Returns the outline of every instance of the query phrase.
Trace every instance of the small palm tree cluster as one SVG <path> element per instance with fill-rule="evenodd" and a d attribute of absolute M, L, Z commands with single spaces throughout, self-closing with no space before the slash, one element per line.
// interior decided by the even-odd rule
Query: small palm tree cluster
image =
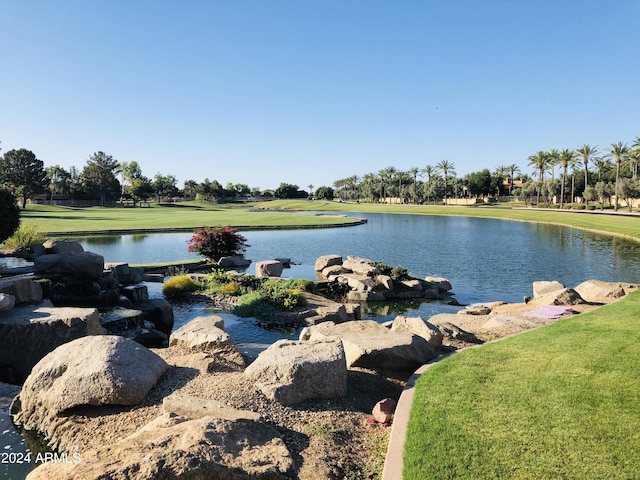
<path fill-rule="evenodd" d="M 612 144 L 599 155 L 600 151 L 598 146 L 584 144 L 573 150 L 567 149 L 559 150 L 539 151 L 529 157 L 528 165 L 534 168 L 534 176 L 538 177 L 537 188 L 538 204 L 542 193 L 554 196 L 554 183 L 555 168 L 559 166 L 562 173 L 559 198 L 560 208 L 564 206 L 566 198 L 567 171 L 572 169 L 571 180 L 572 185 L 571 202 L 575 197 L 574 185 L 576 172 L 581 169 L 584 171 L 580 193 L 586 203 L 593 199 L 598 199 L 602 205 L 606 198 L 614 197 L 614 207 L 617 212 L 619 205 L 619 198 L 627 198 L 627 205 L 631 211 L 630 201 L 640 196 L 640 184 L 638 180 L 638 166 L 640 162 L 640 137 L 636 137 L 631 146 L 623 142 L 617 142 Z M 590 163 L 596 168 L 597 176 L 597 181 L 590 181 L 589 170 Z M 607 182 L 607 178 L 611 176 L 615 165 L 615 183 Z M 545 183 L 545 173 L 551 173 L 551 183 Z"/>

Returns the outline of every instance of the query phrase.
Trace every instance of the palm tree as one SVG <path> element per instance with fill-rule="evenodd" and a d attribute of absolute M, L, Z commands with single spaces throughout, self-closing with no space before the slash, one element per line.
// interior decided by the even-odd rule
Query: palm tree
<path fill-rule="evenodd" d="M 384 203 L 385 193 L 385 187 L 394 175 L 396 171 L 395 167 L 389 166 L 384 169 L 379 171 L 378 175 L 380 179 L 380 201 Z"/>
<path fill-rule="evenodd" d="M 447 200 L 447 174 L 455 175 L 456 173 L 454 169 L 456 164 L 447 160 L 442 160 L 436 165 L 436 169 L 442 172 L 444 181 L 444 202 L 446 206 Z"/>
<path fill-rule="evenodd" d="M 514 175 L 517 171 L 519 174 L 520 170 L 519 168 L 516 164 L 512 164 L 508 166 L 507 167 L 507 171 L 508 170 L 510 174 L 509 194 L 511 197 L 511 192 L 513 188 L 514 180 Z"/>
<path fill-rule="evenodd" d="M 314 186 L 313 184 L 309 184 L 307 187 L 309 188 L 309 198 L 313 199 L 313 190 Z"/>
<path fill-rule="evenodd" d="M 607 156 L 612 159 L 613 159 L 616 165 L 615 197 L 614 210 L 617 211 L 618 209 L 618 192 L 620 180 L 620 167 L 623 160 L 625 160 L 629 150 L 627 144 L 622 142 L 618 142 L 611 145 L 611 148 L 607 150 Z"/>
<path fill-rule="evenodd" d="M 598 150 L 598 146 L 593 147 L 587 144 L 583 144 L 583 145 L 577 148 L 575 152 L 582 157 L 582 161 L 584 166 L 584 182 L 585 190 L 588 185 L 588 165 L 590 160 L 595 158 L 594 157 Z M 588 204 L 588 200 L 586 203 Z"/>
<path fill-rule="evenodd" d="M 535 167 L 534 175 L 538 175 L 539 181 L 537 196 L 537 202 L 539 205 L 540 199 L 540 195 L 541 185 L 544 180 L 544 174 L 548 167 L 549 161 L 549 153 L 544 151 L 539 151 L 533 155 L 528 158 L 529 162 L 527 165 Z"/>
<path fill-rule="evenodd" d="M 555 167 L 560 164 L 560 152 L 556 149 L 550 149 L 548 152 L 548 163 L 547 167 L 551 174 L 551 179 L 554 180 L 555 178 Z"/>
<path fill-rule="evenodd" d="M 606 172 L 611 168 L 611 163 L 609 159 L 597 157 L 599 158 L 593 158 L 594 164 L 598 172 L 598 181 L 602 181 L 602 175 Z"/>
<path fill-rule="evenodd" d="M 508 175 L 509 169 L 507 166 L 502 165 L 497 167 L 494 173 L 495 178 L 498 180 L 498 188 L 497 186 L 498 192 L 497 191 L 499 197 L 500 194 L 500 188 L 504 185 L 504 181 L 505 179 Z"/>
<path fill-rule="evenodd" d="M 559 162 L 562 168 L 562 179 L 560 199 L 560 207 L 562 210 L 564 203 L 564 192 L 566 180 L 566 176 L 567 170 L 570 166 L 574 166 L 577 160 L 577 156 L 575 152 L 571 150 L 567 149 L 563 149 L 558 155 Z M 573 197 L 572 202 L 573 204 Z"/>
<path fill-rule="evenodd" d="M 419 174 L 420 176 L 420 169 L 417 167 L 411 167 L 409 170 L 410 175 L 413 177 L 413 203 L 417 205 L 417 178 Z"/>
<path fill-rule="evenodd" d="M 427 179 L 427 181 L 425 185 L 425 189 L 429 192 L 429 188 L 431 185 L 432 176 L 436 174 L 436 168 L 431 165 L 427 165 L 423 168 L 422 172 L 426 175 Z M 430 198 L 430 193 L 427 193 L 427 203 Z M 435 204 L 435 199 L 434 202 Z"/>

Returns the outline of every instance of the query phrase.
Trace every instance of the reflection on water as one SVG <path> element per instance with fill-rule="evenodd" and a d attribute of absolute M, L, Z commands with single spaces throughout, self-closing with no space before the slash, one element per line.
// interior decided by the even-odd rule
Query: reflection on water
<path fill-rule="evenodd" d="M 24 479 L 31 470 L 35 469 L 34 459 L 37 454 L 30 452 L 23 438 L 15 428 L 8 413 L 0 412 L 0 443 L 1 447 L 0 454 L 0 477 L 10 479 Z"/>
<path fill-rule="evenodd" d="M 105 246 L 114 245 L 118 244 L 122 242 L 122 236 L 116 235 L 104 235 L 102 236 L 98 236 L 82 237 L 78 239 L 81 243 L 85 243 L 89 246 Z"/>

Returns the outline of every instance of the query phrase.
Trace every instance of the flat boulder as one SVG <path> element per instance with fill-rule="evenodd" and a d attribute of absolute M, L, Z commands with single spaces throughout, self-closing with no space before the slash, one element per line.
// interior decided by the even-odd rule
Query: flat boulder
<path fill-rule="evenodd" d="M 534 281 L 533 284 L 533 298 L 535 299 L 539 297 L 547 295 L 554 292 L 560 291 L 565 289 L 565 286 L 559 282 L 555 281 Z"/>
<path fill-rule="evenodd" d="M 197 352 L 213 353 L 217 351 L 222 347 L 227 347 L 235 345 L 234 341 L 224 330 L 224 322 L 221 317 L 214 315 L 197 317 L 175 331 L 171 335 L 170 346 L 179 346 Z"/>
<path fill-rule="evenodd" d="M 79 462 L 47 462 L 32 471 L 27 478 L 31 480 L 80 480 L 104 478 L 136 480 L 177 479 L 203 480 L 208 479 L 253 480 L 289 480 L 295 478 L 293 460 L 278 431 L 273 427 L 262 423 L 244 420 L 234 421 L 218 419 L 209 416 L 198 419 L 190 420 L 186 417 L 173 414 L 164 414 L 129 436 L 116 443 L 83 453 Z"/>
<path fill-rule="evenodd" d="M 339 255 L 335 254 L 325 255 L 318 258 L 315 263 L 314 270 L 320 272 L 324 270 L 328 267 L 339 265 L 342 265 L 343 261 L 343 257 Z"/>
<path fill-rule="evenodd" d="M 425 278 L 426 283 L 427 282 L 437 289 L 439 293 L 445 293 L 451 290 L 452 286 L 449 280 L 443 277 L 437 277 L 429 276 Z"/>
<path fill-rule="evenodd" d="M 0 315 L 0 363 L 6 371 L 1 374 L 2 380 L 12 383 L 23 383 L 33 368 L 41 359 L 61 345 L 76 339 L 90 335 L 102 335 L 107 332 L 101 325 L 98 311 L 94 308 L 56 307 L 33 305 L 19 305 L 11 310 Z"/>
<path fill-rule="evenodd" d="M 609 303 L 619 298 L 623 297 L 626 293 L 624 286 L 620 283 L 614 282 L 606 282 L 592 279 L 583 282 L 573 289 L 586 301 L 592 303 Z"/>
<path fill-rule="evenodd" d="M 293 405 L 309 399 L 324 398 L 341 398 L 347 394 L 347 372 L 344 349 L 341 342 L 335 338 L 325 338 L 315 341 L 297 341 L 281 340 L 276 342 L 260 354 L 256 360 L 246 368 L 245 375 L 254 382 L 266 397 L 285 405 Z"/>
<path fill-rule="evenodd" d="M 353 273 L 346 273 L 338 276 L 336 280 L 340 283 L 347 284 L 350 289 L 360 292 L 364 292 L 371 291 L 376 287 L 376 283 L 374 279 L 370 277 Z"/>
<path fill-rule="evenodd" d="M 47 240 L 43 245 L 46 250 L 46 253 L 51 254 L 79 254 L 85 252 L 82 246 L 78 241 L 64 240 Z"/>
<path fill-rule="evenodd" d="M 372 260 L 365 258 L 353 256 L 348 256 L 342 265 L 345 270 L 349 270 L 354 273 L 358 275 L 364 276 L 373 277 L 381 273 L 378 268 L 374 266 Z"/>
<path fill-rule="evenodd" d="M 89 405 L 95 406 L 106 405 L 138 405 L 168 367 L 165 361 L 154 353 L 132 340 L 117 336 L 103 335 L 85 337 L 70 342 L 61 346 L 46 356 L 35 366 L 25 382 L 22 391 L 12 407 L 15 422 L 25 428 L 37 430 L 46 435 L 56 416 L 74 407 Z"/>
<path fill-rule="evenodd" d="M 331 337 L 339 337 L 343 344 L 348 368 L 355 367 L 378 369 L 391 369 L 401 370 L 414 369 L 438 356 L 435 350 L 423 337 L 407 332 L 391 331 L 382 325 L 374 321 L 353 321 L 340 324 L 323 323 L 309 328 L 309 337 L 311 341 L 325 339 Z"/>
<path fill-rule="evenodd" d="M 217 265 L 223 268 L 246 267 L 251 264 L 251 260 L 247 259 L 241 255 L 235 255 L 233 256 L 228 256 L 222 257 L 217 261 Z"/>
<path fill-rule="evenodd" d="M 43 298 L 43 291 L 42 286 L 39 282 L 35 281 L 30 278 L 19 278 L 15 279 L 0 281 L 0 293 L 8 294 L 14 297 L 14 304 L 33 303 L 39 303 Z"/>
<path fill-rule="evenodd" d="M 49 277 L 71 277 L 98 281 L 102 279 L 104 267 L 104 257 L 92 252 L 81 252 L 83 253 L 73 254 L 68 253 L 44 255 L 35 259 L 34 264 L 34 272 L 39 275 Z"/>

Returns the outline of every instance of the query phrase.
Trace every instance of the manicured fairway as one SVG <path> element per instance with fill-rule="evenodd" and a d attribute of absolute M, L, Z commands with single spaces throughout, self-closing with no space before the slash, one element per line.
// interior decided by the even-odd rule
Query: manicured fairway
<path fill-rule="evenodd" d="M 622 301 L 533 331 L 480 347 L 459 352 L 428 369 L 417 382 L 405 449 L 404 480 L 447 479 L 640 479 L 640 374 L 640 292 L 634 292 Z"/>
<path fill-rule="evenodd" d="M 174 204 L 170 206 L 159 206 L 128 208 L 109 208 L 95 207 L 79 208 L 48 206 L 29 206 L 26 211 L 21 212 L 22 222 L 36 224 L 41 231 L 47 233 L 129 231 L 166 229 L 191 229 L 203 226 L 224 225 L 228 224 L 239 228 L 280 227 L 302 227 L 343 224 L 353 222 L 353 218 L 322 215 L 251 211 L 247 208 L 221 207 L 209 204 L 192 202 L 183 204 Z"/>

